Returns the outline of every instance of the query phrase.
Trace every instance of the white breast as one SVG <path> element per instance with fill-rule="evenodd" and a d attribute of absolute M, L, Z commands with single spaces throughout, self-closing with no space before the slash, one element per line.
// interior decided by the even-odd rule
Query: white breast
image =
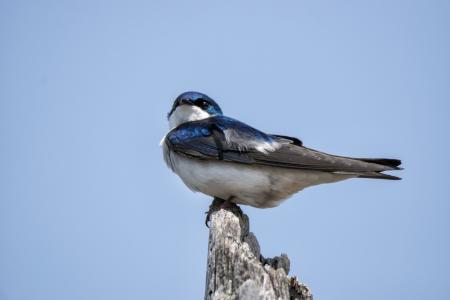
<path fill-rule="evenodd" d="M 299 170 L 266 166 L 249 165 L 236 163 L 210 160 L 203 160 L 185 157 L 170 151 L 164 143 L 164 156 L 167 164 L 182 180 L 190 189 L 204 193 L 213 197 L 218 197 L 225 200 L 229 199 L 233 202 L 261 208 L 265 208 L 277 206 L 285 199 L 295 193 L 307 187 L 314 185 L 339 181 L 353 177 L 348 175 L 340 175 L 317 171 Z"/>

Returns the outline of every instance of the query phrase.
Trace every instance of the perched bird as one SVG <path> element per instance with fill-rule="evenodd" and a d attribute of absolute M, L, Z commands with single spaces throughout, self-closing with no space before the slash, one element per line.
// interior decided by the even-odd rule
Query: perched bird
<path fill-rule="evenodd" d="M 331 183 L 351 178 L 368 178 L 397 180 L 401 178 L 381 173 L 384 171 L 399 170 L 400 160 L 394 159 L 351 158 L 327 154 L 305 147 L 299 139 L 292 137 L 265 133 L 237 120 L 224 116 L 220 107 L 215 101 L 206 95 L 198 92 L 185 92 L 176 98 L 168 115 L 169 124 L 171 129 L 162 140 L 164 158 L 167 164 L 182 180 L 191 189 L 236 204 L 242 204 L 260 208 L 268 208 L 277 206 L 284 200 L 293 194 L 310 186 L 326 183 Z"/>

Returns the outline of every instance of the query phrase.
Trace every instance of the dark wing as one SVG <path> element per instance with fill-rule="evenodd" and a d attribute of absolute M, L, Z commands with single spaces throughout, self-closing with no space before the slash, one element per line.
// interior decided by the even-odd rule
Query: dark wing
<path fill-rule="evenodd" d="M 399 169 L 400 160 L 384 159 L 363 159 L 345 157 L 328 154 L 304 147 L 299 139 L 276 135 L 267 135 L 249 126 L 237 121 L 225 125 L 219 120 L 210 120 L 209 122 L 197 121 L 178 127 L 167 135 L 166 142 L 169 148 L 179 154 L 199 159 L 216 160 L 247 164 L 253 164 L 296 169 L 312 170 L 345 174 L 354 174 L 360 177 L 398 179 L 397 177 L 378 173 L 383 171 Z"/>

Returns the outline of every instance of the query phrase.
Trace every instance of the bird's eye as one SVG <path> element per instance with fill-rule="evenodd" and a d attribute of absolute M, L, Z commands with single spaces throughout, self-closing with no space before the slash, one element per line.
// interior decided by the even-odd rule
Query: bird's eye
<path fill-rule="evenodd" d="M 200 107 L 202 108 L 206 108 L 210 105 L 209 104 L 206 100 L 203 99 L 199 99 L 195 101 L 195 104 Z"/>

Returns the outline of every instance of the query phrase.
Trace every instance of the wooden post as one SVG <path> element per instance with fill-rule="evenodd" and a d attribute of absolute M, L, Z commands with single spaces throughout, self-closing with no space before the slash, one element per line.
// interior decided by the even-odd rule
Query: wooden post
<path fill-rule="evenodd" d="M 274 299 L 281 300 L 312 300 L 312 296 L 307 286 L 298 282 L 296 278 L 288 276 L 290 262 L 286 254 L 268 259 L 262 257 L 259 244 L 254 234 L 249 231 L 249 221 L 247 215 L 243 214 L 239 207 L 233 204 L 229 207 L 215 206 L 215 199 L 210 210 L 210 227 L 208 249 L 207 270 L 205 296 L 205 300 L 216 300 L 231 299 L 248 300 L 261 299 L 270 300 Z"/>

